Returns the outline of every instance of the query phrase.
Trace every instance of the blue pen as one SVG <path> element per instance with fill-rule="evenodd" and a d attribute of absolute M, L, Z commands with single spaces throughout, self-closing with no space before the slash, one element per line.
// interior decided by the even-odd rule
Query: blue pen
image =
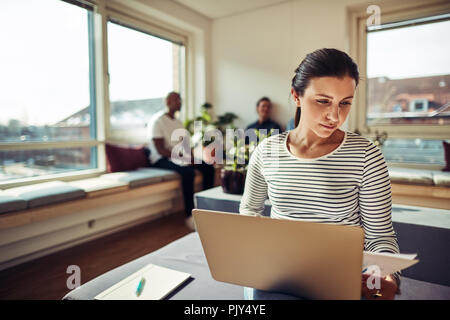
<path fill-rule="evenodd" d="M 366 270 L 367 272 L 367 268 L 366 268 L 362 271 L 363 274 Z"/>
<path fill-rule="evenodd" d="M 145 278 L 142 278 L 139 283 L 136 290 L 136 295 L 139 297 L 140 296 L 142 292 L 146 281 Z"/>

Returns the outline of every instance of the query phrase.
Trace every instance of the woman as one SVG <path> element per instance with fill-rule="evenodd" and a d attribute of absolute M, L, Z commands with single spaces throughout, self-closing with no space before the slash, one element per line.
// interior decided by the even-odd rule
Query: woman
<path fill-rule="evenodd" d="M 272 204 L 271 218 L 300 220 L 358 226 L 363 226 L 365 237 L 365 251 L 399 253 L 398 245 L 391 219 L 391 193 L 389 176 L 386 164 L 381 152 L 371 141 L 351 132 L 346 132 L 340 129 L 349 114 L 355 90 L 359 81 L 359 74 L 357 66 L 347 54 L 335 49 L 321 49 L 308 54 L 296 70 L 292 82 L 291 95 L 296 104 L 295 129 L 269 138 L 260 143 L 253 153 L 249 164 L 244 194 L 240 206 L 240 214 L 257 215 L 262 214 L 267 194 Z M 368 289 L 366 284 L 368 276 L 363 274 L 362 295 L 367 299 L 393 299 L 399 287 L 399 275 L 395 274 L 381 279 L 381 290 Z"/>

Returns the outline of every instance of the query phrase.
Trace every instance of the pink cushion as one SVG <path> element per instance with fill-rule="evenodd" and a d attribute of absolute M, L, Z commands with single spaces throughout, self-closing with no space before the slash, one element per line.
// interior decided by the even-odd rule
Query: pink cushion
<path fill-rule="evenodd" d="M 115 145 L 110 144 L 106 143 L 105 148 L 107 160 L 107 171 L 110 172 L 131 171 L 143 167 L 149 167 L 149 160 L 146 154 L 144 146 L 136 147 L 131 147 Z"/>

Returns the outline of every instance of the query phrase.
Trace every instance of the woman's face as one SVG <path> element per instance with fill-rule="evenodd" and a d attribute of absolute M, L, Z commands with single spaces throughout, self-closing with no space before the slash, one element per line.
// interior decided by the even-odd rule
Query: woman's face
<path fill-rule="evenodd" d="M 294 90 L 291 91 L 296 105 L 301 107 L 301 114 L 300 125 L 302 129 L 306 129 L 313 132 L 318 136 L 322 138 L 330 137 L 345 121 L 350 110 L 356 86 L 355 80 L 348 76 L 342 78 L 332 77 L 318 77 L 310 79 L 308 87 L 306 88 L 303 96 L 298 96 Z"/>

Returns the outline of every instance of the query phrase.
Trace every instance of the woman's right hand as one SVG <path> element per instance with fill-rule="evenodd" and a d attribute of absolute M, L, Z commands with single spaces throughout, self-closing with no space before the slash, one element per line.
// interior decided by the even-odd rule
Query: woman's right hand
<path fill-rule="evenodd" d="M 367 274 L 362 274 L 362 287 L 361 292 L 362 296 L 367 300 L 393 300 L 398 289 L 397 283 L 395 279 L 391 276 L 381 277 L 377 277 L 373 275 Z M 380 288 L 369 289 L 367 285 L 368 280 L 372 275 L 376 283 L 380 282 Z"/>

